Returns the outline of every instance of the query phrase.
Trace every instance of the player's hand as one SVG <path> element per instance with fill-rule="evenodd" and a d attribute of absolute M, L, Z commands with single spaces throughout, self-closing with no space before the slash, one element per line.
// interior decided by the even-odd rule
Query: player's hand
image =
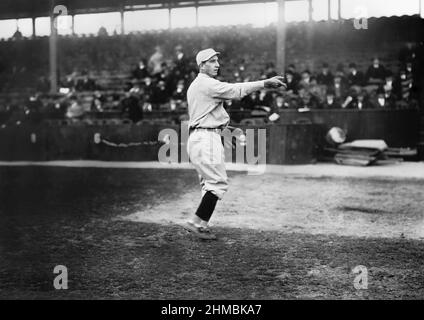
<path fill-rule="evenodd" d="M 277 76 L 264 80 L 265 88 L 277 88 L 282 87 L 286 88 L 286 84 L 284 82 L 284 77 L 280 76 Z"/>

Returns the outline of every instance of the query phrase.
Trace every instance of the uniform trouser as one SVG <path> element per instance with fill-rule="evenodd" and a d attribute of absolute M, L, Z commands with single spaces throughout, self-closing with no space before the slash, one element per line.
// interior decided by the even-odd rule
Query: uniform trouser
<path fill-rule="evenodd" d="M 195 130 L 190 135 L 188 140 L 187 149 L 189 157 L 199 176 L 200 183 L 202 190 L 202 197 L 209 191 L 217 196 L 221 200 L 228 188 L 228 179 L 225 167 L 225 155 L 224 148 L 221 141 L 221 136 L 218 132 L 203 130 Z"/>

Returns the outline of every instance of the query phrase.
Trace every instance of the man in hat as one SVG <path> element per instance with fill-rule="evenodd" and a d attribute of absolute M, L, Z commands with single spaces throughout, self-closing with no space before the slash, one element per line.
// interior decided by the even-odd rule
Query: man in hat
<path fill-rule="evenodd" d="M 329 71 L 329 67 L 328 63 L 323 63 L 321 71 L 317 76 L 317 82 L 319 85 L 323 85 L 330 86 L 333 82 L 334 78 L 330 70 Z"/>
<path fill-rule="evenodd" d="M 202 190 L 202 200 L 197 210 L 191 219 L 183 226 L 201 239 L 212 240 L 217 238 L 207 226 L 218 200 L 222 199 L 228 187 L 228 182 L 224 160 L 224 150 L 221 140 L 221 131 L 230 123 L 230 118 L 224 107 L 224 101 L 231 99 L 239 99 L 253 92 L 266 88 L 276 88 L 284 86 L 283 77 L 277 76 L 261 81 L 237 83 L 232 84 L 220 81 L 214 78 L 218 75 L 220 65 L 218 61 L 219 52 L 209 48 L 198 52 L 196 56 L 196 62 L 199 68 L 199 73 L 188 89 L 187 94 L 190 136 L 188 140 L 187 149 L 190 159 L 199 176 Z"/>
<path fill-rule="evenodd" d="M 349 66 L 349 72 L 347 76 L 347 82 L 349 86 L 349 87 L 354 86 L 363 86 L 364 82 L 364 76 L 362 72 L 357 70 L 356 64 L 354 63 L 350 63 Z"/>

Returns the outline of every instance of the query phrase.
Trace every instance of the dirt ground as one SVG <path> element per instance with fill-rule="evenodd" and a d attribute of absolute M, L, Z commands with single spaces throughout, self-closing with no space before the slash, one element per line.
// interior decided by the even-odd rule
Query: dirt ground
<path fill-rule="evenodd" d="M 212 222 L 218 241 L 206 242 L 196 239 L 179 226 L 196 208 L 201 196 L 194 170 L 183 170 L 31 167 L 0 167 L 0 299 L 294 299 L 424 299 L 424 221 L 422 180 L 375 178 L 310 178 L 272 173 L 251 177 L 241 172 L 230 174 L 230 190 L 218 205 Z M 67 266 L 69 273 L 69 289 L 56 291 L 53 286 L 53 267 L 60 264 Z M 356 276 L 352 270 L 360 264 L 368 269 L 368 289 L 356 290 L 353 284 Z"/>

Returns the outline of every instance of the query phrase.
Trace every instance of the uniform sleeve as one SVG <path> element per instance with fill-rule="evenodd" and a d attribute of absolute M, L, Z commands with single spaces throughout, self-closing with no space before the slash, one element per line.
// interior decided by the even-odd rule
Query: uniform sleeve
<path fill-rule="evenodd" d="M 264 81 L 247 82 L 243 83 L 237 83 L 231 84 L 226 82 L 222 82 L 211 78 L 210 84 L 208 84 L 210 94 L 213 98 L 228 99 L 240 99 L 249 94 L 255 91 L 260 90 L 264 88 Z"/>

